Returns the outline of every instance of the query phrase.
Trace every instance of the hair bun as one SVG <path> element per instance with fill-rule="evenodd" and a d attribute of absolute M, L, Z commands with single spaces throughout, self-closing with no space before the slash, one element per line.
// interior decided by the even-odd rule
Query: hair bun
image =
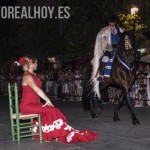
<path fill-rule="evenodd" d="M 24 57 L 21 57 L 19 60 L 19 64 L 24 65 L 25 64 L 29 64 L 31 62 L 29 60 Z"/>

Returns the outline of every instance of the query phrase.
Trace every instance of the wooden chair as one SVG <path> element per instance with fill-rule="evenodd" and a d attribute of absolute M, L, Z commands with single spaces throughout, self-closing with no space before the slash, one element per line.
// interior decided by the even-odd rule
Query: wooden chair
<path fill-rule="evenodd" d="M 32 114 L 24 115 L 20 113 L 19 112 L 18 92 L 18 90 L 17 83 L 13 84 L 8 83 L 8 89 L 9 101 L 10 119 L 11 124 L 12 140 L 15 141 L 16 139 L 19 145 L 20 143 L 21 138 L 37 136 L 39 137 L 40 143 L 42 143 L 42 133 L 41 122 L 41 118 L 40 114 Z M 39 132 L 37 134 L 33 133 L 33 130 L 31 130 L 35 127 L 37 127 Z M 37 121 L 38 119 L 38 124 L 36 125 L 32 125 L 32 123 L 36 117 Z"/>

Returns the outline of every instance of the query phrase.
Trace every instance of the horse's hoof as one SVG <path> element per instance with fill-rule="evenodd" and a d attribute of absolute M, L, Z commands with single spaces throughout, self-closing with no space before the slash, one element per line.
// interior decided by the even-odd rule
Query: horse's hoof
<path fill-rule="evenodd" d="M 114 122 L 119 121 L 120 121 L 120 118 L 116 116 L 113 117 Z"/>
<path fill-rule="evenodd" d="M 137 121 L 137 124 L 140 125 L 140 123 L 141 122 Z"/>
<path fill-rule="evenodd" d="M 95 116 L 92 116 L 92 119 L 97 119 L 99 117 Z"/>
<path fill-rule="evenodd" d="M 132 123 L 133 125 L 137 125 L 135 124 L 139 125 L 140 125 L 140 124 L 139 120 L 135 119 L 137 120 L 133 120 Z"/>
<path fill-rule="evenodd" d="M 97 117 L 93 118 L 91 119 L 97 120 L 99 118 Z"/>
<path fill-rule="evenodd" d="M 97 109 L 97 113 L 100 114 L 102 113 L 102 109 L 98 108 L 100 109 Z"/>
<path fill-rule="evenodd" d="M 116 117 L 113 117 L 114 122 L 118 121 L 116 119 Z"/>
<path fill-rule="evenodd" d="M 92 115 L 92 119 L 97 119 L 98 117 L 96 115 Z"/>

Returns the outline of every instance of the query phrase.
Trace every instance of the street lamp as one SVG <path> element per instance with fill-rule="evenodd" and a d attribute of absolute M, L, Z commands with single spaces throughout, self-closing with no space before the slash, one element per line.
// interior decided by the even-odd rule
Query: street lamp
<path fill-rule="evenodd" d="M 134 17 L 135 15 L 138 11 L 138 8 L 136 7 L 132 7 L 131 9 L 131 13 Z"/>
<path fill-rule="evenodd" d="M 135 34 L 136 24 L 135 25 L 136 21 L 136 13 L 138 12 L 138 8 L 136 7 L 132 7 L 131 9 L 131 13 L 133 21 L 133 36 L 134 40 L 133 38 L 134 48 L 136 45 L 136 38 Z"/>

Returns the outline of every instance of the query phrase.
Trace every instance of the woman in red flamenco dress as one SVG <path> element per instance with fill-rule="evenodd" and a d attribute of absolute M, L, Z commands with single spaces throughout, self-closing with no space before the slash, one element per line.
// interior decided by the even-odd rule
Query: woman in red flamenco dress
<path fill-rule="evenodd" d="M 27 56 L 20 58 L 19 63 L 19 64 L 23 66 L 23 70 L 24 72 L 22 82 L 22 87 L 23 89 L 22 96 L 20 104 L 20 109 L 21 113 L 26 114 L 41 114 L 42 126 L 42 136 L 43 140 L 48 141 L 52 141 L 50 140 L 56 139 L 61 142 L 65 143 L 86 142 L 97 139 L 98 135 L 94 132 L 89 130 L 82 130 L 80 131 L 75 129 L 68 125 L 68 121 L 67 121 L 65 116 L 62 114 L 58 108 L 54 107 L 50 100 L 46 95 L 41 89 L 42 82 L 40 80 L 36 75 L 34 72 L 37 68 L 37 59 L 34 57 L 28 56 Z M 45 103 L 44 105 L 39 101 L 41 97 L 44 101 L 45 99 Z M 36 126 L 33 130 L 34 132 L 38 132 Z M 34 123 L 37 124 L 36 120 Z"/>

